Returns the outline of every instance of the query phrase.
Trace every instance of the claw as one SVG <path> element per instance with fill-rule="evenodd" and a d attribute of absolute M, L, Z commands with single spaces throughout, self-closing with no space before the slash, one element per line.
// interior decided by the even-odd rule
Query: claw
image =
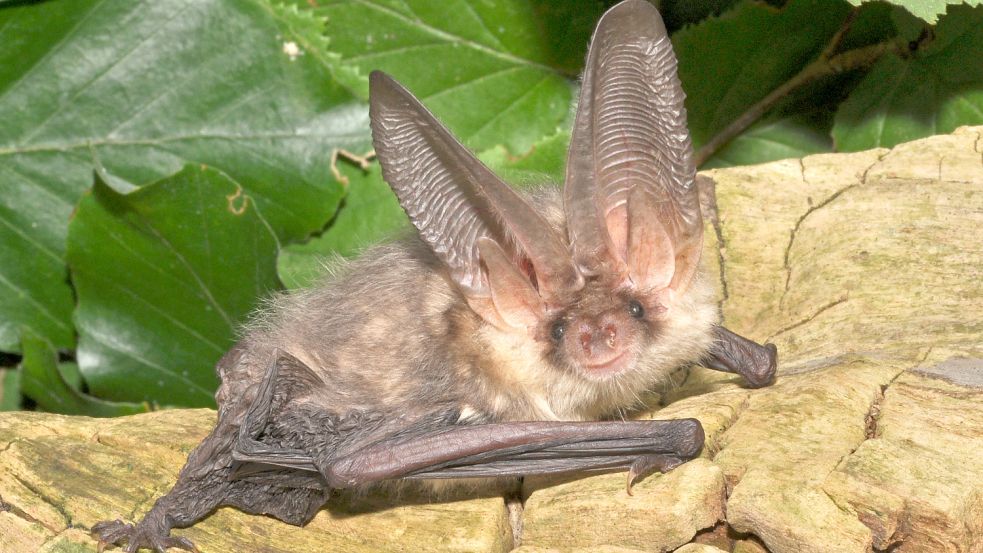
<path fill-rule="evenodd" d="M 179 548 L 194 553 L 201 553 L 199 549 L 194 544 L 190 539 L 183 537 L 170 537 L 165 540 L 166 546 Z"/>
<path fill-rule="evenodd" d="M 629 496 L 633 496 L 632 488 L 635 482 L 656 470 L 662 473 L 665 473 L 677 467 L 683 463 L 683 459 L 669 455 L 645 455 L 635 460 L 630 467 L 627 476 L 626 491 Z"/>
<path fill-rule="evenodd" d="M 168 536 L 169 530 L 155 519 L 147 519 L 136 525 L 128 524 L 118 520 L 100 522 L 93 526 L 91 532 L 97 539 L 97 551 L 102 553 L 108 545 L 119 545 L 126 544 L 123 549 L 124 553 L 135 553 L 141 548 L 150 548 L 156 553 L 165 553 L 170 548 L 177 548 L 194 553 L 201 553 L 190 539 L 184 537 Z"/>

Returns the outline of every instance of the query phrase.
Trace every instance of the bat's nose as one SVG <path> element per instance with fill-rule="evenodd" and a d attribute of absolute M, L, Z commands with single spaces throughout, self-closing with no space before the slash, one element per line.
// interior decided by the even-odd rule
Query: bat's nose
<path fill-rule="evenodd" d="M 583 324 L 580 330 L 579 341 L 585 355 L 589 358 L 597 356 L 605 356 L 614 351 L 618 350 L 619 342 L 618 329 L 615 324 L 609 323 L 603 325 L 589 324 Z"/>

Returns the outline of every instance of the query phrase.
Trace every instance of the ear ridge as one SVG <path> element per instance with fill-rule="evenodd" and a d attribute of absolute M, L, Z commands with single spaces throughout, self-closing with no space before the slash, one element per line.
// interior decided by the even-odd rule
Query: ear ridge
<path fill-rule="evenodd" d="M 505 259 L 528 258 L 533 265 L 539 285 L 538 294 L 546 301 L 550 301 L 583 284 L 582 277 L 573 265 L 568 248 L 556 231 L 533 207 L 482 163 L 466 148 L 408 91 L 388 75 L 375 70 L 370 76 L 370 121 L 375 148 L 386 180 L 421 237 L 448 268 L 451 278 L 473 304 L 483 304 L 493 293 L 479 250 L 479 242 L 483 239 L 495 241 L 501 249 L 510 253 Z"/>
<path fill-rule="evenodd" d="M 479 252 L 487 270 L 491 300 L 497 315 L 509 328 L 525 330 L 535 327 L 545 315 L 546 310 L 542 300 L 527 278 L 517 269 L 504 250 L 493 240 L 481 237 L 478 241 Z"/>
<path fill-rule="evenodd" d="M 630 278 L 638 288 L 645 290 L 660 290 L 670 286 L 676 272 L 676 256 L 673 243 L 667 231 L 657 217 L 650 216 L 657 210 L 654 198 L 641 187 L 637 187 L 630 193 L 628 201 L 628 237 L 627 262 Z"/>
<path fill-rule="evenodd" d="M 674 260 L 679 276 L 671 281 L 681 289 L 687 286 L 700 257 L 688 245 L 701 241 L 703 228 L 696 187 L 691 143 L 687 127 L 683 92 L 676 71 L 676 60 L 664 25 L 656 9 L 644 0 L 626 0 L 611 8 L 601 19 L 592 39 L 568 157 L 566 187 L 564 194 L 570 238 L 576 262 L 587 267 L 620 267 L 628 261 L 624 256 L 634 223 L 628 219 L 629 197 L 637 187 L 645 190 L 654 200 L 648 204 L 647 216 L 657 218 L 677 253 L 687 252 L 686 256 Z M 634 221 L 641 221 L 646 218 L 639 212 Z"/>

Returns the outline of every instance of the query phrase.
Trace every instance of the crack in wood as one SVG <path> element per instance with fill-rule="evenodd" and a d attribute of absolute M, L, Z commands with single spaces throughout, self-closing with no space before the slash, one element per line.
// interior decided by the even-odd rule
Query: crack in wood
<path fill-rule="evenodd" d="M 873 398 L 864 417 L 864 438 L 848 453 L 841 458 L 827 476 L 827 478 L 849 459 L 866 441 L 880 438 L 880 430 L 878 426 L 882 406 L 888 390 L 899 378 L 925 362 L 932 350 L 930 346 L 913 367 L 899 369 L 893 377 L 885 383 L 880 385 Z M 839 499 L 821 486 L 819 488 L 838 509 L 851 516 L 856 517 L 858 521 L 873 532 L 877 531 L 876 524 L 868 519 L 862 510 L 852 508 L 849 503 Z M 904 529 L 910 525 L 905 516 L 900 516 L 898 522 L 898 527 L 895 533 L 887 539 L 889 546 L 885 549 L 874 549 L 874 551 L 892 551 L 903 541 L 906 536 Z"/>
<path fill-rule="evenodd" d="M 72 526 L 72 518 L 63 506 L 59 505 L 40 490 L 26 481 L 16 474 L 11 474 L 12 478 L 37 497 L 42 501 L 50 506 L 63 517 L 65 528 L 57 529 L 46 525 L 42 522 L 34 519 L 29 515 L 15 506 L 11 505 L 11 512 L 21 511 L 24 516 L 18 515 L 25 519 L 39 524 L 52 532 L 59 533 Z"/>
<path fill-rule="evenodd" d="M 901 376 L 911 369 L 900 369 L 888 382 L 881 384 L 870 404 L 864 418 L 864 439 L 859 442 L 849 453 L 843 456 L 837 464 L 838 466 L 849 457 L 852 456 L 861 445 L 868 440 L 878 438 L 880 434 L 878 423 L 880 416 L 881 408 L 888 388 Z M 927 356 L 927 352 L 922 360 L 917 362 L 915 366 L 921 364 Z"/>
<path fill-rule="evenodd" d="M 860 181 L 860 185 L 866 185 L 868 176 L 870 171 L 884 160 L 893 150 L 893 149 L 881 153 L 873 163 L 865 169 L 861 176 Z"/>
<path fill-rule="evenodd" d="M 835 300 L 822 306 L 812 314 L 801 320 L 783 327 L 765 339 L 765 343 L 771 342 L 777 337 L 784 333 L 804 325 L 812 321 L 824 312 L 836 306 L 846 302 L 848 298 L 847 296 L 843 296 Z"/>
<path fill-rule="evenodd" d="M 717 305 L 722 317 L 722 308 L 724 303 L 729 297 L 729 291 L 726 273 L 725 255 L 726 243 L 722 230 L 722 225 L 720 220 L 716 192 L 716 182 L 710 177 L 698 175 L 696 180 L 699 192 L 701 208 L 704 212 L 705 219 L 709 220 L 716 236 L 717 244 L 716 250 L 719 270 L 719 278 L 721 285 L 722 295 Z"/>
<path fill-rule="evenodd" d="M 36 524 L 43 527 L 47 530 L 54 532 L 58 532 L 58 531 L 47 526 L 37 519 L 22 509 L 11 503 L 4 501 L 2 497 L 0 497 L 0 512 L 8 512 L 15 516 L 32 524 Z"/>
<path fill-rule="evenodd" d="M 865 417 L 865 441 L 871 439 L 878 437 L 879 432 L 878 425 L 878 421 L 880 417 L 881 406 L 884 399 L 884 393 L 888 385 L 882 385 L 875 398 L 872 402 Z"/>
<path fill-rule="evenodd" d="M 23 438 L 14 438 L 14 439 L 8 442 L 4 445 L 3 449 L 0 449 L 0 455 L 1 455 L 7 452 L 14 444 L 19 442 L 23 440 Z"/>
<path fill-rule="evenodd" d="M 786 273 L 786 277 L 783 291 L 779 301 L 779 309 L 783 308 L 790 285 L 792 270 L 790 259 L 790 255 L 798 232 L 801 226 L 808 217 L 818 210 L 828 205 L 834 201 L 847 191 L 859 186 L 859 184 L 855 183 L 842 188 L 838 190 L 818 204 L 812 206 L 797 220 L 790 233 L 789 239 L 784 252 L 783 263 L 783 269 Z"/>
<path fill-rule="evenodd" d="M 732 410 L 732 414 L 721 426 L 713 436 L 711 441 L 705 445 L 709 454 L 709 460 L 713 462 L 722 449 L 721 444 L 726 434 L 736 423 L 742 414 L 746 411 L 750 404 L 750 400 L 751 392 L 748 392 L 739 405 L 735 408 L 728 405 L 723 406 Z M 724 504 L 726 508 L 726 498 Z"/>
<path fill-rule="evenodd" d="M 46 549 L 48 546 L 56 541 L 61 539 L 63 535 L 68 529 L 67 529 L 60 532 L 58 532 L 46 539 L 42 545 L 42 549 Z M 52 549 L 56 551 L 58 550 Z"/>

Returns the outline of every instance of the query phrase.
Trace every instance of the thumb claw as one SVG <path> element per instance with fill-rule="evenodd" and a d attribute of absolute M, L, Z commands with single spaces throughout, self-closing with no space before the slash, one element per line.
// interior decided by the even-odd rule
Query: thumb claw
<path fill-rule="evenodd" d="M 626 487 L 626 493 L 630 496 L 634 496 L 633 491 L 633 486 L 637 480 L 639 476 L 639 462 L 637 461 L 630 466 L 627 476 Z"/>
<path fill-rule="evenodd" d="M 627 479 L 627 490 L 628 495 L 633 496 L 632 488 L 636 481 L 656 471 L 664 473 L 682 464 L 683 460 L 678 457 L 671 455 L 644 455 L 632 462 L 629 469 Z"/>

